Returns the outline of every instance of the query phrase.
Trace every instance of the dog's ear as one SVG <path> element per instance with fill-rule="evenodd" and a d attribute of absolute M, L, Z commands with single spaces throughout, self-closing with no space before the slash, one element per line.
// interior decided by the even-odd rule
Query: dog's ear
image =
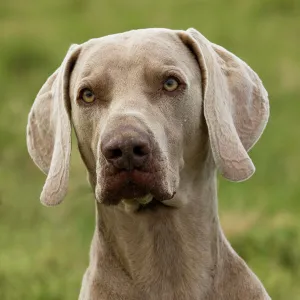
<path fill-rule="evenodd" d="M 81 48 L 79 45 L 72 45 L 61 65 L 48 79 L 42 87 L 35 100 L 29 114 L 27 128 L 27 145 L 29 153 L 35 163 L 47 176 L 47 178 L 41 196 L 41 201 L 44 205 L 51 206 L 59 204 L 66 196 L 69 176 L 69 166 L 71 150 L 71 135 L 70 112 L 69 86 L 70 76 L 75 63 Z"/>
<path fill-rule="evenodd" d="M 242 181 L 247 179 L 254 173 L 255 168 L 247 152 L 257 141 L 261 135 L 267 123 L 269 115 L 269 104 L 267 92 L 257 74 L 244 62 L 233 54 L 223 48 L 208 41 L 204 36 L 194 29 L 179 32 L 180 38 L 196 57 L 201 71 L 202 81 L 202 87 L 204 106 L 204 114 L 208 129 L 211 147 L 215 163 L 221 174 L 226 178 L 232 181 Z"/>

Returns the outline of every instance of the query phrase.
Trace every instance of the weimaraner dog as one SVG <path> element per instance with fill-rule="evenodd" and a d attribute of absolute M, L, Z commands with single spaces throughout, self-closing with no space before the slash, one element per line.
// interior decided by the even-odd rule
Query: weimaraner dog
<path fill-rule="evenodd" d="M 90 264 L 84 276 L 79 299 L 84 300 L 251 300 L 270 299 L 261 282 L 232 248 L 222 232 L 218 216 L 216 171 L 232 182 L 247 180 L 254 172 L 254 166 L 247 152 L 257 141 L 265 128 L 269 115 L 268 95 L 256 73 L 243 61 L 225 49 L 209 41 L 196 30 L 141 29 L 90 40 L 80 45 L 72 45 L 58 70 L 49 78 L 39 92 L 29 115 L 27 131 L 27 143 L 30 154 L 37 166 L 48 176 L 41 195 L 41 202 L 48 206 L 60 204 L 67 193 L 71 147 L 71 123 L 76 133 L 79 150 L 88 172 L 88 178 L 96 199 L 96 227 L 91 247 Z"/>

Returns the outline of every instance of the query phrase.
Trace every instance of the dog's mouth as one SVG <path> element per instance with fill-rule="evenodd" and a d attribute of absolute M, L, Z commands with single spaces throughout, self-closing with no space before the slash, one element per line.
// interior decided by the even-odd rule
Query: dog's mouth
<path fill-rule="evenodd" d="M 144 172 L 137 170 L 131 171 L 122 171 L 109 176 L 105 176 L 103 181 L 98 183 L 100 187 L 98 195 L 96 195 L 97 200 L 107 205 L 117 205 L 121 202 L 128 206 L 137 206 L 142 210 L 157 207 L 162 204 L 162 201 L 172 199 L 175 193 L 169 190 L 158 172 Z"/>

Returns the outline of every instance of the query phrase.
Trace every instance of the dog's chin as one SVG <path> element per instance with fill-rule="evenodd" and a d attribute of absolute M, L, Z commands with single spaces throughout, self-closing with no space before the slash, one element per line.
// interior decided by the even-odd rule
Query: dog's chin
<path fill-rule="evenodd" d="M 126 199 L 122 200 L 122 206 L 125 210 L 126 212 L 131 213 L 142 213 L 151 212 L 163 209 L 165 209 L 170 206 L 165 205 L 166 201 L 159 201 L 150 194 L 142 198 L 132 199 Z"/>

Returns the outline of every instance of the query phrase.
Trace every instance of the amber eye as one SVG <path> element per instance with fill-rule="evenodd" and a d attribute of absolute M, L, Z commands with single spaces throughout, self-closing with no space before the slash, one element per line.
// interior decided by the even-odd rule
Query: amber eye
<path fill-rule="evenodd" d="M 168 78 L 164 83 L 163 86 L 166 91 L 170 92 L 174 91 L 178 88 L 179 84 L 178 80 L 172 77 Z"/>
<path fill-rule="evenodd" d="M 90 90 L 88 89 L 84 89 L 81 93 L 81 97 L 83 101 L 87 103 L 91 103 L 95 101 L 95 97 L 94 93 Z"/>

